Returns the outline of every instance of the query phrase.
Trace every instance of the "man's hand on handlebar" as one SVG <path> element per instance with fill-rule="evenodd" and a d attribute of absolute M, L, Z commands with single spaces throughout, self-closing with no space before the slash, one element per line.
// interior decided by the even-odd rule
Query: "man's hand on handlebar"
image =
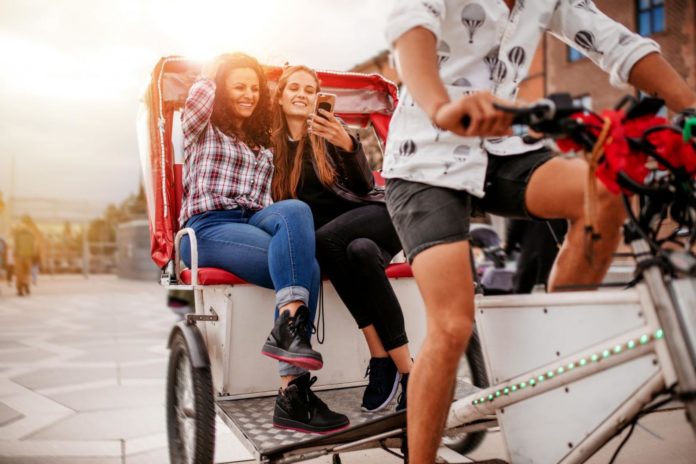
<path fill-rule="evenodd" d="M 480 136 L 497 136 L 512 135 L 511 125 L 513 120 L 513 115 L 496 109 L 493 104 L 498 104 L 506 106 L 516 106 L 511 102 L 500 99 L 487 92 L 482 92 L 466 96 L 456 100 L 445 103 L 436 110 L 432 118 L 433 122 L 442 129 L 450 131 L 458 135 L 469 137 Z M 468 127 L 464 127 L 462 119 L 468 120 Z"/>

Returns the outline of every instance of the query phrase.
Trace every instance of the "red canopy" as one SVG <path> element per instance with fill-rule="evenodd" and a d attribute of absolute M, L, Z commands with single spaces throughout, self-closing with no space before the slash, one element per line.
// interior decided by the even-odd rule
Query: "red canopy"
<path fill-rule="evenodd" d="M 173 257 L 174 237 L 179 228 L 178 219 L 181 200 L 181 170 L 183 159 L 175 159 L 175 150 L 172 138 L 174 125 L 178 124 L 174 117 L 175 112 L 181 111 L 190 87 L 198 76 L 202 64 L 174 56 L 161 59 L 155 67 L 138 115 L 137 127 L 144 185 L 147 197 L 152 259 L 162 269 Z M 337 94 L 335 113 L 349 124 L 364 127 L 371 123 L 383 143 L 386 139 L 389 122 L 397 103 L 397 88 L 393 83 L 376 74 L 369 75 L 343 72 L 317 71 L 322 83 L 322 91 Z M 282 71 L 281 67 L 266 67 L 269 85 L 274 86 Z"/>

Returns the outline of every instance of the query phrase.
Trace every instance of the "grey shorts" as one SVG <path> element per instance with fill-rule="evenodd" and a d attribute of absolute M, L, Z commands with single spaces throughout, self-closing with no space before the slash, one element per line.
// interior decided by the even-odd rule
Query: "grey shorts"
<path fill-rule="evenodd" d="M 485 182 L 485 198 L 479 199 L 466 192 L 399 179 L 388 179 L 386 185 L 386 201 L 389 212 L 401 242 L 408 261 L 412 262 L 417 254 L 435 245 L 466 240 L 470 238 L 469 232 L 470 220 L 473 211 L 481 211 L 505 217 L 529 219 L 538 219 L 528 212 L 525 203 L 526 188 L 533 172 L 552 157 L 552 152 L 548 148 L 520 155 L 506 156 L 488 155 L 488 163 Z"/>

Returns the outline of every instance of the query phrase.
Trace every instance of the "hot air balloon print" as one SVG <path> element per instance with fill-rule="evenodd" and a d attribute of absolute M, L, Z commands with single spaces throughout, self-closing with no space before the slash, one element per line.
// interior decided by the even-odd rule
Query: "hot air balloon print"
<path fill-rule="evenodd" d="M 451 50 L 449 45 L 446 41 L 441 41 L 437 47 L 438 65 L 439 68 L 446 62 L 450 59 Z"/>
<path fill-rule="evenodd" d="M 470 81 L 466 78 L 457 78 L 451 85 L 453 86 L 460 87 L 471 87 L 472 85 Z"/>
<path fill-rule="evenodd" d="M 580 0 L 574 7 L 579 8 L 594 14 L 598 13 L 597 12 L 594 7 L 594 4 L 592 0 Z"/>
<path fill-rule="evenodd" d="M 508 58 L 510 62 L 513 66 L 515 71 L 513 82 L 517 83 L 520 67 L 525 63 L 526 59 L 526 53 L 523 47 L 517 46 L 512 48 L 508 54 Z"/>
<path fill-rule="evenodd" d="M 416 151 L 417 147 L 414 141 L 409 139 L 402 142 L 399 149 L 399 155 L 405 157 L 409 157 L 413 155 Z"/>
<path fill-rule="evenodd" d="M 600 54 L 604 53 L 597 48 L 595 42 L 595 37 L 593 33 L 585 30 L 582 30 L 575 34 L 574 41 L 577 45 L 589 52 L 594 52 Z"/>
<path fill-rule="evenodd" d="M 495 47 L 489 51 L 483 59 L 484 62 L 487 66 L 489 70 L 489 80 L 493 80 L 493 76 L 494 70 L 496 66 L 499 61 L 499 47 Z"/>
<path fill-rule="evenodd" d="M 493 73 L 493 80 L 497 86 L 504 82 L 506 78 L 508 73 L 506 64 L 502 61 L 498 61 L 495 66 Z"/>
<path fill-rule="evenodd" d="M 443 174 L 443 175 L 447 175 L 449 171 L 449 169 L 455 164 L 451 161 L 444 161 L 443 164 L 444 169 Z"/>
<path fill-rule="evenodd" d="M 486 18 L 484 9 L 477 3 L 471 3 L 463 8 L 461 15 L 461 20 L 464 26 L 468 30 L 469 36 L 469 43 L 472 44 L 476 32 L 484 23 Z"/>
<path fill-rule="evenodd" d="M 464 162 L 466 161 L 471 149 L 469 146 L 465 145 L 459 145 L 454 149 L 453 154 L 455 160 L 459 162 Z"/>

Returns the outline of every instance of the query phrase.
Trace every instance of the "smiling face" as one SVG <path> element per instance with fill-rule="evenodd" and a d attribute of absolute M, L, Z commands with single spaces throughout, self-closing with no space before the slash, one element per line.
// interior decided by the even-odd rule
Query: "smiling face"
<path fill-rule="evenodd" d="M 253 113 L 259 101 L 260 91 L 259 79 L 255 71 L 251 68 L 238 68 L 230 71 L 225 81 L 227 93 L 229 100 L 230 109 L 234 115 L 238 117 L 242 120 L 249 118 Z"/>
<path fill-rule="evenodd" d="M 318 89 L 318 84 L 315 79 L 310 73 L 300 70 L 290 75 L 280 98 L 279 103 L 286 117 L 299 117 L 306 118 L 313 110 Z"/>

